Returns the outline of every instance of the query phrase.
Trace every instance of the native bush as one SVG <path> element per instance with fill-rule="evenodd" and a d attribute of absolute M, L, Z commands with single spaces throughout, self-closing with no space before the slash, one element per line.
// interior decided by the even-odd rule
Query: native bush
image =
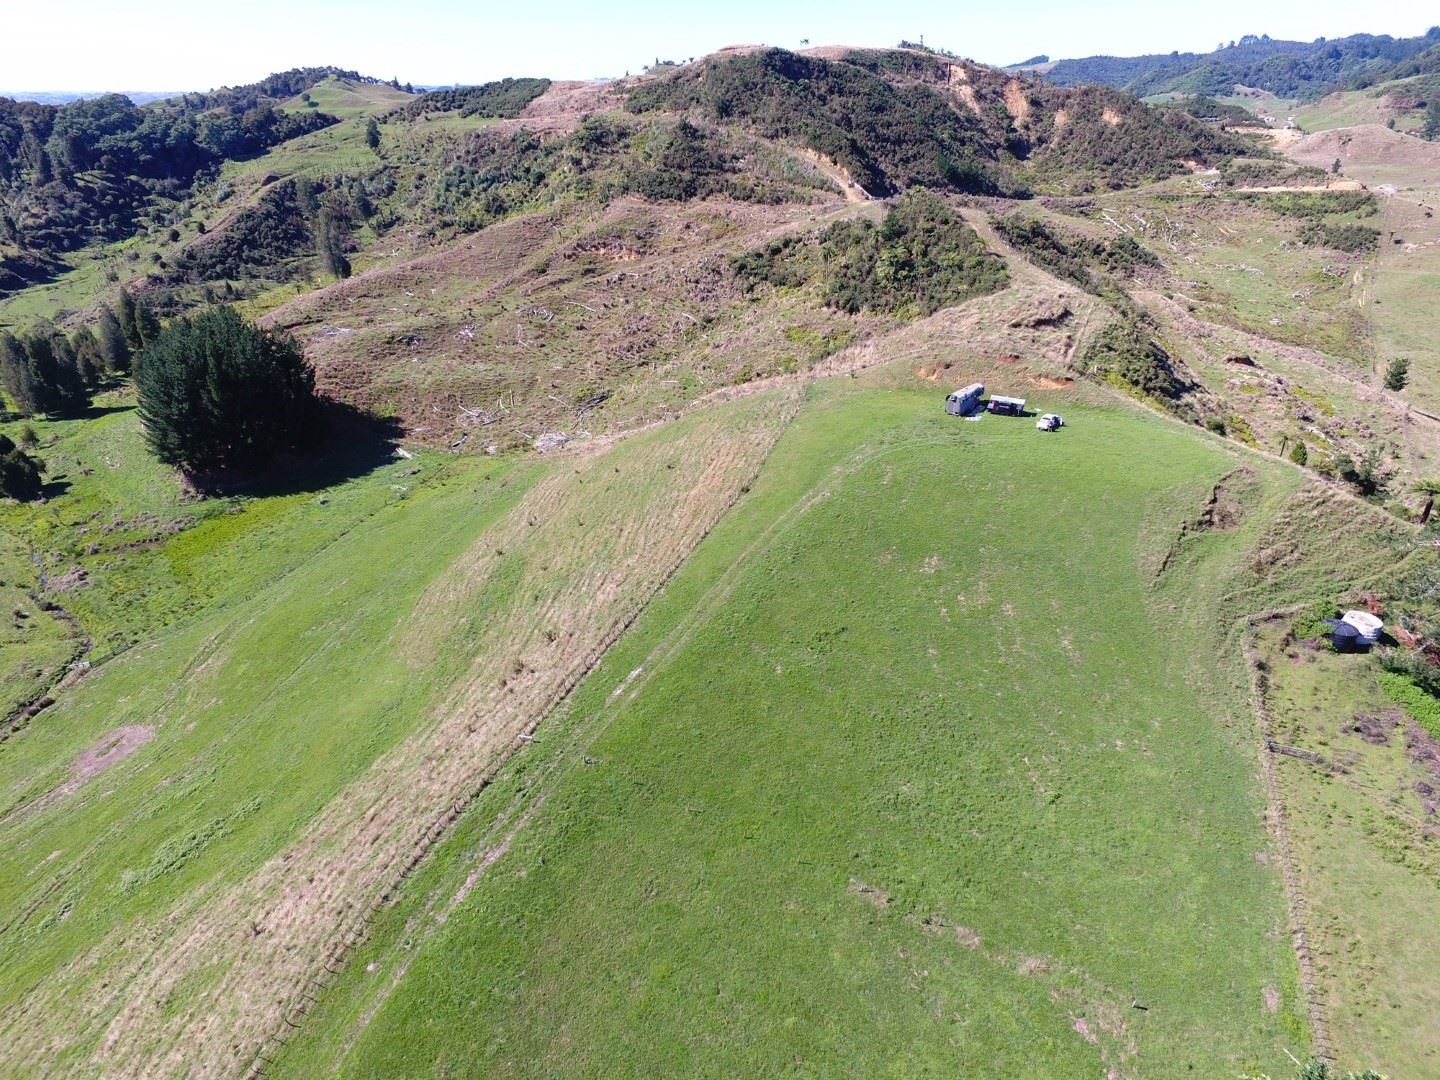
<path fill-rule="evenodd" d="M 506 78 L 476 86 L 464 87 L 429 92 L 403 107 L 400 114 L 407 117 L 417 117 L 427 113 L 457 111 L 464 117 L 511 118 L 518 117 L 531 102 L 545 92 L 551 84 L 548 78 Z"/>
<path fill-rule="evenodd" d="M 1022 253 L 1027 259 L 1048 272 L 1110 302 L 1126 312 L 1134 307 L 1125 291 L 1111 277 L 1127 274 L 1144 267 L 1158 267 L 1161 263 L 1153 253 L 1127 234 L 1104 241 L 1057 231 L 1038 218 L 1022 215 L 993 218 L 994 226 L 1003 239 Z"/>
<path fill-rule="evenodd" d="M 1387 486 L 1387 477 L 1379 453 L 1372 449 L 1357 459 L 1346 453 L 1338 455 L 1332 463 L 1331 470 L 1336 478 L 1352 486 L 1358 494 L 1368 498 L 1383 494 Z"/>
<path fill-rule="evenodd" d="M 923 85 L 897 86 L 857 64 L 831 62 L 773 49 L 717 61 L 639 86 L 630 93 L 628 108 L 635 112 L 699 110 L 715 121 L 742 121 L 769 138 L 792 138 L 841 165 L 855 182 L 873 195 L 891 195 L 915 185 L 994 195 L 1002 189 L 979 120 L 952 109 L 940 92 Z"/>
<path fill-rule="evenodd" d="M 1178 375 L 1168 354 L 1139 323 L 1131 320 L 1116 321 L 1097 333 L 1082 355 L 1080 365 L 1085 372 L 1126 388 L 1144 397 L 1171 404 L 1177 402 L 1195 388 Z"/>
<path fill-rule="evenodd" d="M 975 232 L 936 195 L 920 188 L 903 196 L 879 226 L 863 219 L 836 223 L 814 238 L 787 237 L 731 259 L 732 270 L 748 293 L 762 285 L 796 287 L 816 279 L 823 281 L 825 304 L 851 314 L 866 311 L 910 317 L 926 315 L 974 296 L 995 292 L 1009 282 L 1004 262 L 988 250 Z"/>
<path fill-rule="evenodd" d="M 1380 231 L 1372 227 L 1353 223 L 1311 222 L 1302 227 L 1299 235 L 1302 242 L 1311 246 L 1322 246 L 1349 253 L 1360 254 L 1372 253 L 1378 248 Z"/>

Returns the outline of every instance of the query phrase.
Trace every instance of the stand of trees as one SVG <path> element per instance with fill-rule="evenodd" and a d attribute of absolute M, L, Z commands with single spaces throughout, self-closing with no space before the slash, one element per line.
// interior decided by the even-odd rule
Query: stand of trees
<path fill-rule="evenodd" d="M 202 483 L 221 475 L 253 472 L 268 464 L 276 453 L 301 447 L 316 434 L 318 411 L 313 374 L 298 344 L 288 336 L 254 327 L 229 307 L 220 307 L 170 323 L 146 348 L 135 375 L 140 415 L 149 447 L 161 461 L 179 468 L 192 482 Z"/>
<path fill-rule="evenodd" d="M 1096 334 L 1081 356 L 1080 368 L 1087 374 L 1155 402 L 1188 419 L 1194 419 L 1193 410 L 1182 400 L 1198 388 L 1180 374 L 1170 356 L 1139 321 L 1115 321 Z"/>
<path fill-rule="evenodd" d="M 41 325 L 18 337 L 7 333 L 0 337 L 0 380 L 15 409 L 21 416 L 74 414 L 81 411 L 88 405 L 95 375 L 86 369 L 85 360 L 66 337 L 51 325 Z"/>
<path fill-rule="evenodd" d="M 0 334 L 0 384 L 14 411 L 23 416 L 48 415 L 73 415 L 88 407 L 92 395 L 106 379 L 128 371 L 132 355 L 156 339 L 161 331 L 159 321 L 153 311 L 122 289 L 116 307 L 103 309 L 97 328 L 84 327 L 69 337 L 52 324 L 44 321 L 19 334 Z"/>
<path fill-rule="evenodd" d="M 316 245 L 326 272 L 338 279 L 345 279 L 351 275 L 352 267 L 345 253 L 350 242 L 350 229 L 347 217 L 339 210 L 331 206 L 325 206 L 319 210 L 316 220 Z"/>
<path fill-rule="evenodd" d="M 1306 42 L 1274 40 L 1265 35 L 1249 35 L 1207 54 L 1173 52 L 1132 57 L 1096 56 L 1058 61 L 1047 73 L 1045 78 L 1064 86 L 1097 83 L 1125 89 L 1142 96 L 1172 91 L 1225 95 L 1237 84 L 1265 89 L 1281 97 L 1315 98 L 1346 86 L 1360 88 L 1416 72 L 1414 60 L 1429 53 L 1440 40 L 1440 27 L 1433 27 L 1421 36 L 1397 39 L 1386 35 L 1359 34 L 1343 38 Z"/>
<path fill-rule="evenodd" d="M 552 83 L 547 78 L 506 78 L 501 80 L 480 85 L 432 91 L 422 95 L 415 101 L 405 106 L 400 114 L 410 119 L 429 113 L 457 111 L 464 117 L 476 116 L 499 118 L 517 118 L 529 103 L 546 91 Z"/>

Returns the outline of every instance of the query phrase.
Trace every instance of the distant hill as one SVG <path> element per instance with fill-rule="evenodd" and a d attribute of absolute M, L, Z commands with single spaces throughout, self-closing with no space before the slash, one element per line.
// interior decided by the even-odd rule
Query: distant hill
<path fill-rule="evenodd" d="M 1429 48 L 1384 70 L 1364 73 L 1351 81 L 1351 88 L 1361 89 L 1387 82 L 1410 78 L 1417 76 L 1440 74 L 1440 41 Z"/>
<path fill-rule="evenodd" d="M 427 92 L 333 68 L 298 68 L 243 87 L 185 94 L 143 106 L 120 94 L 58 105 L 0 100 L 0 299 L 65 279 L 60 292 L 11 309 L 11 319 L 82 311 L 96 297 L 127 285 L 167 316 L 219 299 L 251 298 L 314 275 L 324 231 L 331 248 L 354 255 L 384 234 L 414 231 L 426 237 L 476 230 L 529 211 L 581 203 L 598 210 L 625 194 L 672 204 L 714 197 L 752 205 L 801 205 L 836 187 L 852 198 L 892 197 L 914 187 L 974 195 L 1090 194 L 1158 180 L 1255 150 L 1214 120 L 1225 111 L 1213 101 L 1160 109 L 1106 87 L 1068 87 L 921 49 L 827 49 L 805 54 L 759 48 L 735 50 L 636 79 L 569 83 L 529 77 Z"/>
<path fill-rule="evenodd" d="M 127 98 L 135 104 L 142 105 L 179 96 L 190 91 L 173 90 L 169 91 L 146 91 L 126 90 L 104 91 L 36 91 L 12 89 L 0 89 L 0 97 L 8 98 L 18 101 L 52 105 L 63 105 L 78 101 L 98 98 L 118 94 Z"/>
<path fill-rule="evenodd" d="M 174 200 L 185 197 L 196 178 L 225 162 L 253 156 L 279 144 L 336 123 L 337 117 L 317 108 L 286 108 L 286 102 L 329 79 L 344 78 L 354 85 L 379 86 L 404 99 L 410 97 L 373 78 L 330 66 L 276 73 L 254 84 L 180 95 L 143 106 L 125 95 L 111 94 L 57 105 L 0 98 L 0 293 L 43 278 L 54 270 L 57 256 L 95 242 L 129 239 L 140 217 L 158 199 Z"/>
<path fill-rule="evenodd" d="M 1141 96 L 1172 92 L 1223 95 L 1239 84 L 1264 90 L 1281 97 L 1311 99 L 1366 79 L 1377 81 L 1400 76 L 1389 73 L 1440 43 L 1440 25 L 1420 37 L 1398 39 L 1385 35 L 1360 34 L 1338 39 L 1307 42 L 1272 39 L 1267 35 L 1249 35 L 1209 53 L 1152 54 L 1132 57 L 1097 56 L 1061 60 L 1042 66 L 1044 77 L 1061 86 L 1098 84 L 1124 89 Z"/>

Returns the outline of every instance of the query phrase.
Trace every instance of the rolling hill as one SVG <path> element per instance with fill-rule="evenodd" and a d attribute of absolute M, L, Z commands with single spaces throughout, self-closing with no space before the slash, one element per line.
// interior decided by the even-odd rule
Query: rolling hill
<path fill-rule="evenodd" d="M 1141 96 L 1175 92 L 1224 96 L 1238 86 L 1251 87 L 1285 98 L 1309 100 L 1349 85 L 1397 77 L 1394 70 L 1431 49 L 1440 38 L 1440 26 L 1419 37 L 1402 39 L 1364 34 L 1305 42 L 1272 39 L 1267 35 L 1249 35 L 1207 54 L 1173 52 L 1132 57 L 1099 56 L 1051 61 L 1035 66 L 1046 78 L 1064 87 L 1095 83 L 1128 90 Z"/>
<path fill-rule="evenodd" d="M 1440 705 L 1397 666 L 1426 652 L 1330 653 L 1323 618 L 1365 604 L 1427 648 L 1440 565 L 1425 502 L 1440 452 L 1434 145 L 1378 125 L 1268 142 L 1104 86 L 1070 87 L 920 49 L 740 49 L 616 81 L 516 79 L 418 94 L 338 69 L 312 69 L 156 113 L 156 123 L 226 123 L 259 110 L 267 137 L 163 178 L 112 164 L 45 183 L 16 155 L 26 251 L 46 264 L 0 297 L 0 324 L 79 330 L 125 287 L 167 318 L 221 301 L 298 341 L 340 416 L 316 449 L 225 490 L 188 491 L 147 452 L 131 384 L 115 377 L 73 415 L 0 416 L 0 431 L 46 463 L 45 499 L 0 509 L 0 1072 L 29 1076 L 365 1076 L 859 1073 L 1138 1077 L 1293 1075 L 1296 1059 L 1424 1076 L 1437 1058 L 1433 922 Z M 973 381 L 1066 418 L 1058 433 L 1023 418 L 946 416 L 944 394 Z M 111 100 L 102 110 L 132 147 L 153 113 Z M 324 269 L 326 238 L 339 235 L 350 274 Z M 135 186 L 107 215 L 100 182 Z"/>

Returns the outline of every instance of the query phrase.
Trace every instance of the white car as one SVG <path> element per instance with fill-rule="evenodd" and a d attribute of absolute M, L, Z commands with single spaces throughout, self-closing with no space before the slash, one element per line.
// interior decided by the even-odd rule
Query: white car
<path fill-rule="evenodd" d="M 1053 431 L 1057 430 L 1064 425 L 1063 418 L 1057 414 L 1044 414 L 1038 420 L 1036 426 L 1038 430 L 1045 431 Z"/>

